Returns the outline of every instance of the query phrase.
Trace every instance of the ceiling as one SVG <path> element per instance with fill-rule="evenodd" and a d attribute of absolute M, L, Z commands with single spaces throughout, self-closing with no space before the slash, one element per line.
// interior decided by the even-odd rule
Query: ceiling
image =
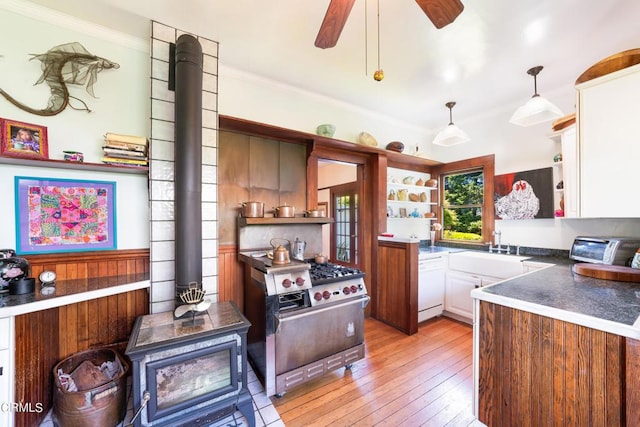
<path fill-rule="evenodd" d="M 439 30 L 435 28 L 414 0 L 379 0 L 380 28 L 378 32 L 377 21 L 378 0 L 357 0 L 336 47 L 323 50 L 313 45 L 330 0 L 232 0 L 93 0 L 89 9 L 85 0 L 32 1 L 139 37 L 147 37 L 149 26 L 144 23 L 150 19 L 220 42 L 220 65 L 253 74 L 384 114 L 411 125 L 431 129 L 444 126 L 448 121 L 447 101 L 457 101 L 453 114 L 456 124 L 494 109 L 514 109 L 533 94 L 533 80 L 525 71 L 532 66 L 543 65 L 544 69 L 538 77 L 538 91 L 552 101 L 573 108 L 573 101 L 566 96 L 578 76 L 593 63 L 620 51 L 640 47 L 640 2 L 633 0 L 588 1 L 578 0 L 463 0 L 465 9 L 455 22 Z M 377 82 L 372 79 L 379 62 L 385 73 L 384 81 Z M 565 99 L 555 99 L 553 95 L 563 93 Z M 378 33 L 380 45 L 380 54 L 378 58 Z"/>

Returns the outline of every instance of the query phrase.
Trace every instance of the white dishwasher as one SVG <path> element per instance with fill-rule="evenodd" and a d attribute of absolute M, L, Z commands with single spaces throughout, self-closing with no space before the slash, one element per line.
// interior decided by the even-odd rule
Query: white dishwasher
<path fill-rule="evenodd" d="M 446 262 L 445 255 L 440 255 L 434 256 L 431 254 L 425 256 L 419 255 L 418 304 L 418 323 L 442 314 L 445 294 L 445 278 Z"/>

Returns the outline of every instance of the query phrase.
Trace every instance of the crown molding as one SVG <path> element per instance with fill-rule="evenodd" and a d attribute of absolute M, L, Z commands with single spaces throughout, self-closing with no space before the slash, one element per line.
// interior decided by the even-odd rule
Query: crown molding
<path fill-rule="evenodd" d="M 0 0 L 0 8 L 12 12 L 34 19 L 88 35 L 129 48 L 144 52 L 150 52 L 149 42 L 149 38 L 143 39 L 126 34 L 95 23 L 89 22 L 73 16 L 23 0 Z"/>
<path fill-rule="evenodd" d="M 349 111 L 355 112 L 372 118 L 378 120 L 416 132 L 428 135 L 433 132 L 433 129 L 422 127 L 400 120 L 377 111 L 368 109 L 328 96 L 311 91 L 244 70 L 220 63 L 219 66 L 219 73 L 222 78 L 229 77 L 252 82 L 256 82 L 262 85 L 273 87 L 279 90 L 293 92 L 329 105 L 334 105 L 339 108 Z"/>

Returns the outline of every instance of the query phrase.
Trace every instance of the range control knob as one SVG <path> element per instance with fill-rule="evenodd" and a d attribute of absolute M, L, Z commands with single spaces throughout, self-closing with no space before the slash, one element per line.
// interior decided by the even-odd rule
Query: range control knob
<path fill-rule="evenodd" d="M 331 295 L 331 293 L 329 291 L 325 290 L 322 294 L 323 298 L 325 299 L 329 299 Z"/>
<path fill-rule="evenodd" d="M 296 278 L 296 285 L 299 286 L 303 286 L 305 282 L 305 279 L 301 277 L 297 277 L 299 278 Z"/>
<path fill-rule="evenodd" d="M 323 297 L 322 293 L 318 292 L 317 291 L 314 295 L 314 299 L 317 301 L 321 301 L 323 298 Z"/>
<path fill-rule="evenodd" d="M 287 278 L 282 281 L 282 286 L 286 288 L 287 288 L 291 287 L 292 283 L 293 282 L 289 279 Z"/>
<path fill-rule="evenodd" d="M 355 285 L 353 285 L 349 288 L 351 288 L 351 292 L 353 293 L 357 293 L 358 291 L 358 287 Z"/>
<path fill-rule="evenodd" d="M 351 288 L 347 286 L 346 285 L 343 289 L 343 294 L 348 295 L 350 294 L 351 290 Z"/>

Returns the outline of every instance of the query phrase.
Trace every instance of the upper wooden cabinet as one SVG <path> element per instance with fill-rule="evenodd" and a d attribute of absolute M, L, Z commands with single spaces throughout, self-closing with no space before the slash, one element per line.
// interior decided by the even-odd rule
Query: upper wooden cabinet
<path fill-rule="evenodd" d="M 640 217 L 640 204 L 633 189 L 637 181 L 637 169 L 640 162 L 640 146 L 638 140 L 640 133 L 640 63 L 577 85 L 577 130 L 579 146 L 580 217 L 591 218 L 617 217 L 621 218 Z"/>

